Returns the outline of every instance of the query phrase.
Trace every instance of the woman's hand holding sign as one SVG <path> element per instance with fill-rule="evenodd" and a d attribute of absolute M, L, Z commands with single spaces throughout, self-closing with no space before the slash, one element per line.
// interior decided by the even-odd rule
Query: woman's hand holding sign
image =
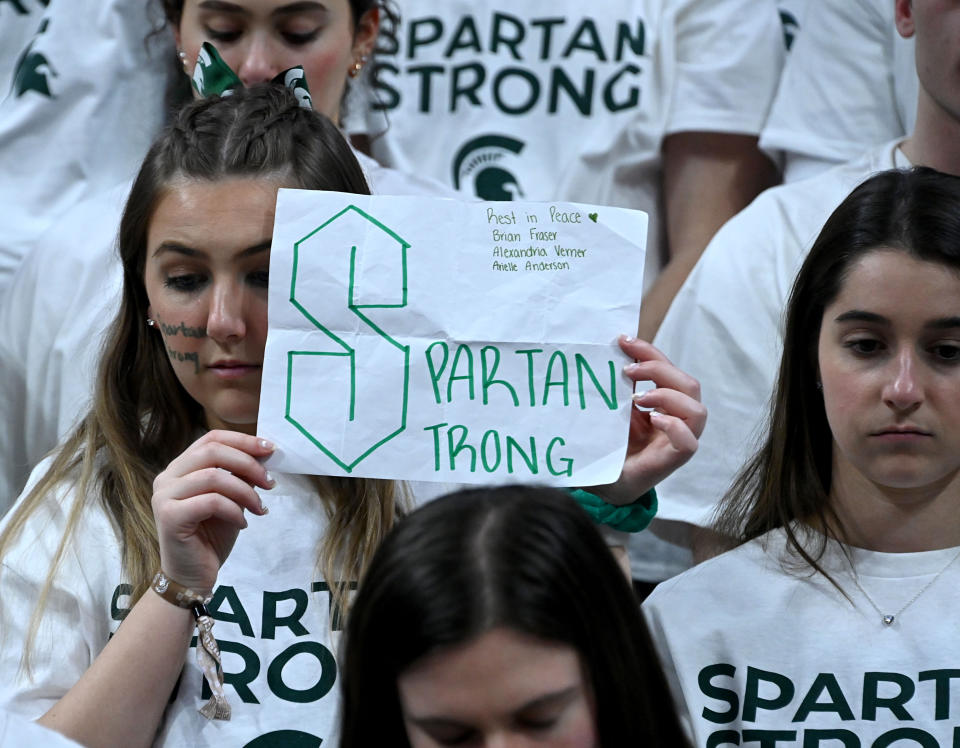
<path fill-rule="evenodd" d="M 624 373 L 635 382 L 652 381 L 656 387 L 633 395 L 634 404 L 650 411 L 632 407 L 627 453 L 621 475 L 615 483 L 587 489 L 612 504 L 623 505 L 631 503 L 688 460 L 696 451 L 708 413 L 700 401 L 700 387 L 697 380 L 675 367 L 657 348 L 645 341 L 621 335 L 619 342 L 623 351 L 636 361 L 625 366 Z"/>

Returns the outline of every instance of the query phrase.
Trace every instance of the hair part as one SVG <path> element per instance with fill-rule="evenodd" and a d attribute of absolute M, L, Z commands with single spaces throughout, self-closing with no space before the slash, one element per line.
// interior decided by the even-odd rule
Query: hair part
<path fill-rule="evenodd" d="M 376 745 L 408 746 L 396 679 L 418 660 L 444 648 L 467 643 L 493 628 L 502 627 L 546 641 L 567 645 L 579 653 L 596 707 L 598 734 L 602 745 L 686 745 L 654 647 L 627 579 L 587 515 L 565 493 L 550 489 L 518 486 L 461 491 L 425 505 L 397 526 L 375 555 L 353 606 L 342 653 L 343 726 L 340 743 L 346 748 Z"/>
<path fill-rule="evenodd" d="M 861 183 L 832 213 L 813 245 L 798 274 L 786 307 L 782 359 L 771 402 L 768 430 L 760 450 L 744 467 L 720 504 L 714 529 L 741 544 L 777 528 L 783 528 L 790 548 L 802 563 L 840 587 L 819 564 L 829 538 L 845 543 L 844 527 L 829 501 L 832 480 L 833 440 L 819 387 L 818 342 L 825 309 L 838 297 L 853 267 L 864 256 L 875 251 L 899 251 L 923 261 L 939 264 L 960 272 L 960 178 L 922 167 L 882 172 Z"/>
<path fill-rule="evenodd" d="M 154 477 L 193 442 L 205 427 L 203 409 L 183 388 L 173 370 L 160 335 L 146 326 L 148 300 L 144 279 L 148 230 L 154 211 L 166 192 L 183 180 L 217 181 L 236 178 L 282 180 L 282 186 L 370 194 L 363 172 L 338 129 L 324 115 L 300 107 L 294 93 L 282 87 L 265 85 L 193 102 L 182 110 L 151 147 L 133 184 L 121 220 L 118 244 L 123 273 L 122 303 L 105 339 L 91 410 L 61 446 L 47 472 L 16 507 L 0 538 L 0 559 L 11 548 L 32 515 L 64 484 L 73 486 L 76 499 L 70 508 L 66 528 L 38 601 L 33 622 L 38 624 L 55 576 L 83 513 L 98 501 L 113 523 L 121 541 L 123 570 L 135 601 L 146 591 L 160 564 L 158 538 L 151 507 Z M 316 484 L 331 522 L 318 551 L 318 564 L 327 580 L 359 579 L 379 542 L 406 504 L 405 489 L 391 480 L 317 478 Z M 344 585 L 330 591 L 335 603 L 342 609 L 349 591 Z M 24 667 L 34 643 L 32 633 L 24 648 Z"/>

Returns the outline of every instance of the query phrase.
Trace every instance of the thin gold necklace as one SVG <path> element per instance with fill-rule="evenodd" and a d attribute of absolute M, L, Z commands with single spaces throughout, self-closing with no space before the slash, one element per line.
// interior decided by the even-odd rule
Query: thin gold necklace
<path fill-rule="evenodd" d="M 910 600 L 893 613 L 884 613 L 875 602 L 860 583 L 856 570 L 854 570 L 852 576 L 854 583 L 866 600 L 881 617 L 882 624 L 886 626 L 891 626 L 899 616 L 927 591 L 946 571 L 960 556 L 960 551 L 958 551 L 931 580 L 924 585 Z"/>

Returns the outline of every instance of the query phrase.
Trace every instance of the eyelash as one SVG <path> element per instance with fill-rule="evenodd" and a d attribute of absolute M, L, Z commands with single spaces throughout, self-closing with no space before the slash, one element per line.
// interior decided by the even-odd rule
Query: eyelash
<path fill-rule="evenodd" d="M 844 342 L 844 347 L 852 351 L 855 355 L 866 358 L 874 355 L 885 349 L 885 345 L 879 340 L 872 338 L 860 338 Z M 930 346 L 927 350 L 937 362 L 947 364 L 960 364 L 960 345 L 949 343 L 941 343 Z M 869 350 L 864 349 L 869 346 Z"/>
<path fill-rule="evenodd" d="M 874 338 L 857 338 L 843 343 L 844 347 L 852 351 L 855 355 L 864 356 L 870 356 L 883 349 L 883 344 L 878 340 Z M 869 347 L 869 350 L 865 350 L 865 347 Z"/>
<path fill-rule="evenodd" d="M 321 29 L 319 27 L 312 31 L 300 33 L 294 32 L 281 32 L 281 35 L 287 43 L 292 46 L 302 46 L 313 42 L 319 35 Z M 224 43 L 231 43 L 238 40 L 242 34 L 242 30 L 238 30 L 224 31 L 206 27 L 205 31 L 207 36 L 214 41 Z"/>
<path fill-rule="evenodd" d="M 164 286 L 173 290 L 185 293 L 191 293 L 200 289 L 206 282 L 206 278 L 199 274 L 187 274 L 168 276 L 164 281 Z"/>
<path fill-rule="evenodd" d="M 188 273 L 169 276 L 163 280 L 164 287 L 183 293 L 192 293 L 201 289 L 207 283 L 207 277 L 198 273 Z M 250 286 L 259 289 L 267 289 L 269 285 L 269 270 L 258 270 L 247 274 L 246 281 Z"/>

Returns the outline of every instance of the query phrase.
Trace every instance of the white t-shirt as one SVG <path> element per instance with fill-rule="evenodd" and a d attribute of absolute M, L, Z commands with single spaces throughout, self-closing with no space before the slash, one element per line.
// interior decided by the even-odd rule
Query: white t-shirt
<path fill-rule="evenodd" d="M 801 28 L 783 70 L 779 88 L 761 137 L 761 146 L 766 149 L 786 152 L 785 181 L 795 181 L 857 157 L 867 149 L 912 132 L 915 121 L 919 85 L 914 62 L 914 40 L 902 38 L 895 29 L 893 0 L 822 0 L 812 8 L 803 12 Z"/>
<path fill-rule="evenodd" d="M 54 220 L 83 197 L 132 178 L 163 120 L 166 71 L 174 54 L 171 38 L 167 32 L 147 39 L 154 27 L 147 10 L 154 3 L 124 0 L 51 0 L 44 14 L 43 30 L 31 43 L 22 85 L 4 100 L 0 112 L 0 210 L 3 220 L 0 235 L 0 302 L 18 265 Z M 0 1 L 0 13 L 6 14 L 11 3 Z M 37 0 L 19 0 L 32 8 Z"/>
<path fill-rule="evenodd" d="M 375 158 L 402 171 L 428 174 L 470 195 L 490 199 L 569 200 L 644 209 L 651 215 L 645 282 L 648 287 L 661 267 L 657 211 L 663 137 L 682 131 L 758 134 L 766 117 L 785 53 L 782 30 L 773 0 L 608 0 L 598 14 L 578 0 L 526 0 L 518 2 L 455 0 L 404 0 L 398 3 L 402 20 L 397 34 L 382 30 L 371 89 L 382 110 L 371 112 L 366 125 Z"/>
<path fill-rule="evenodd" d="M 0 710 L 0 746 L 25 746 L 34 745 L 46 748 L 79 748 L 79 744 L 53 731 L 38 725 L 33 722 L 11 714 L 5 710 Z"/>
<path fill-rule="evenodd" d="M 5 298 L 0 297 L 0 425 L 0 516 L 12 504 L 34 465 L 66 435 L 91 405 L 93 383 L 105 332 L 119 307 L 123 271 L 115 250 L 117 230 L 130 185 L 125 183 L 83 201 L 61 217 L 22 264 Z M 358 152 L 357 156 L 373 191 L 382 194 L 423 194 L 445 196 L 455 193 L 425 177 L 408 176 L 382 166 Z"/>
<path fill-rule="evenodd" d="M 704 527 L 710 524 L 714 509 L 739 470 L 759 445 L 768 413 L 768 405 L 780 360 L 782 342 L 781 319 L 796 273 L 830 214 L 857 185 L 876 172 L 909 164 L 894 142 L 872 150 L 859 159 L 809 179 L 769 189 L 720 229 L 676 296 L 653 342 L 676 366 L 700 380 L 702 398 L 710 417 L 693 458 L 658 485 L 659 510 L 656 522 L 673 519 Z"/>
<path fill-rule="evenodd" d="M 276 488 L 261 493 L 270 514 L 251 518 L 220 571 L 212 602 L 207 607 L 215 620 L 214 633 L 221 650 L 226 694 L 233 710 L 231 721 L 209 721 L 196 711 L 208 699 L 192 643 L 183 672 L 166 711 L 155 745 L 244 746 L 259 738 L 266 745 L 337 745 L 339 690 L 335 657 L 340 633 L 331 634 L 331 601 L 327 583 L 316 569 L 316 551 L 327 525 L 326 513 L 308 477 L 278 474 Z M 97 501 L 85 512 L 49 597 L 31 665 L 33 680 L 17 674 L 26 630 L 75 497 L 73 490 L 49 497 L 32 519 L 0 569 L 0 672 L 12 680 L 0 706 L 30 720 L 41 716 L 83 675 L 117 629 L 130 606 L 129 586 L 121 571 L 121 551 L 116 532 Z M 31 485 L 49 465 L 48 459 L 31 475 Z"/>
<path fill-rule="evenodd" d="M 33 36 L 38 32 L 45 9 L 51 0 L 7 0 L 0 3 L 0 102 L 10 93 L 16 66 Z M 24 75 L 35 68 L 31 65 L 23 70 Z"/>
<path fill-rule="evenodd" d="M 848 601 L 823 575 L 783 568 L 785 534 L 779 529 L 702 564 L 660 585 L 644 603 L 644 611 L 682 712 L 691 722 L 695 746 L 742 746 L 852 748 L 876 746 L 936 748 L 955 745 L 960 729 L 960 651 L 955 622 L 960 616 L 960 601 L 955 592 L 960 580 L 960 548 L 914 553 L 882 553 L 847 547 L 861 587 L 884 613 L 897 614 L 889 627 L 854 582 L 849 561 L 838 543 L 830 543 L 821 564 L 848 595 Z"/>

